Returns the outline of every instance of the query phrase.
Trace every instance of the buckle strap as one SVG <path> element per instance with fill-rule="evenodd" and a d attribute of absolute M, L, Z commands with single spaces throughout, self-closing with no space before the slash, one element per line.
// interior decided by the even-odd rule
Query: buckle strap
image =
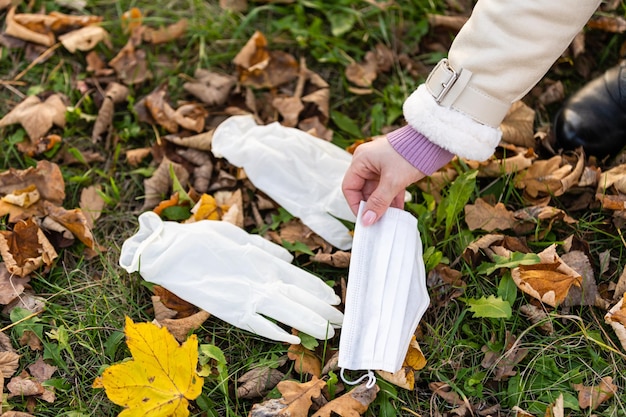
<path fill-rule="evenodd" d="M 429 75 L 425 83 L 426 87 L 437 103 L 445 107 L 450 107 L 469 116 L 479 123 L 497 128 L 510 108 L 510 103 L 499 100 L 473 87 L 470 83 L 472 72 L 466 69 L 456 70 L 451 67 L 448 60 L 443 58 L 435 67 Z"/>

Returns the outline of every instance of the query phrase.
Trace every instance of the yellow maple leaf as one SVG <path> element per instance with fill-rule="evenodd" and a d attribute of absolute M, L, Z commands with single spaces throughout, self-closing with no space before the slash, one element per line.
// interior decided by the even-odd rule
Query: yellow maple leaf
<path fill-rule="evenodd" d="M 104 370 L 100 381 L 111 401 L 126 408 L 118 415 L 122 417 L 157 416 L 185 417 L 189 415 L 188 400 L 193 400 L 200 395 L 203 384 L 203 378 L 197 375 L 196 370 L 198 359 L 198 343 L 196 335 L 191 335 L 181 346 L 166 328 L 160 328 L 151 323 L 135 323 L 127 316 L 125 328 L 126 342 L 132 355 L 132 360 L 113 365 Z"/>

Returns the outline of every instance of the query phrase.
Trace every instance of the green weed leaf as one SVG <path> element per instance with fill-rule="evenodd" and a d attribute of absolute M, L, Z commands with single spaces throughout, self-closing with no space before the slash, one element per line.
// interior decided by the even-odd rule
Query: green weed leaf
<path fill-rule="evenodd" d="M 488 298 L 482 297 L 479 299 L 467 299 L 465 300 L 468 305 L 469 310 L 474 313 L 474 317 L 491 318 L 510 318 L 512 314 L 511 304 L 499 297 L 495 297 L 494 295 L 490 295 Z"/>
<path fill-rule="evenodd" d="M 518 252 L 513 252 L 509 258 L 496 255 L 494 255 L 494 260 L 497 262 L 491 263 L 485 262 L 478 267 L 476 272 L 480 274 L 490 275 L 498 269 L 503 268 L 514 268 L 520 265 L 532 265 L 542 262 L 537 254 L 531 253 L 526 254 Z"/>
<path fill-rule="evenodd" d="M 445 224 L 445 237 L 448 238 L 453 227 L 475 189 L 477 170 L 472 170 L 464 173 L 457 177 L 450 187 L 448 193 L 439 206 L 437 210 L 437 226 L 444 222 Z"/>
<path fill-rule="evenodd" d="M 350 118 L 344 114 L 336 111 L 332 111 L 331 114 L 331 118 L 338 128 L 356 138 L 362 137 L 363 135 L 358 125 Z"/>

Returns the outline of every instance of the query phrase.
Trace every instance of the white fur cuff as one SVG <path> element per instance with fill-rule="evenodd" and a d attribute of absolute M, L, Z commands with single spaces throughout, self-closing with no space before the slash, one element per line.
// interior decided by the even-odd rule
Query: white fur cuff
<path fill-rule="evenodd" d="M 440 106 L 426 89 L 425 85 L 420 85 L 417 90 L 408 97 L 403 106 L 404 116 L 410 126 L 425 136 L 432 142 L 458 156 L 467 159 L 481 161 L 488 159 L 493 153 L 501 138 L 501 130 L 478 123 L 468 116 L 456 110 Z"/>

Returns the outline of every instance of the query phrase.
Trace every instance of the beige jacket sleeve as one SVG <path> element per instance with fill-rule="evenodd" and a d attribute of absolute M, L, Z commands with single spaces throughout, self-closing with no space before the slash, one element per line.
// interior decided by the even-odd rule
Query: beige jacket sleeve
<path fill-rule="evenodd" d="M 522 97 L 539 81 L 568 46 L 600 4 L 600 0 L 478 0 L 470 18 L 458 34 L 450 49 L 447 62 L 441 63 L 431 74 L 428 81 L 411 94 L 404 104 L 404 115 L 409 125 L 439 146 L 459 156 L 470 159 L 483 160 L 491 156 L 501 137 L 498 127 L 511 104 Z"/>

